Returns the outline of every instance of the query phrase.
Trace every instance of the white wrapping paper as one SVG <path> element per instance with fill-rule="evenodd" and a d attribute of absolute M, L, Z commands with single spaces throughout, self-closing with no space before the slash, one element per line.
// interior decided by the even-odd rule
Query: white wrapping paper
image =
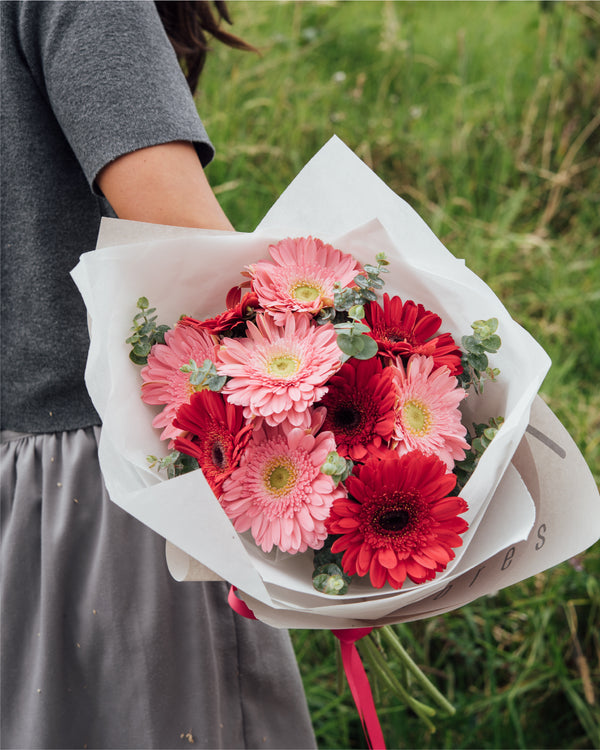
<path fill-rule="evenodd" d="M 460 261 L 451 255 L 409 206 L 398 197 L 335 137 L 313 158 L 275 204 L 253 234 L 198 231 L 112 220 L 104 221 L 96 251 L 84 255 L 73 274 L 86 303 L 90 319 L 91 342 L 86 377 L 89 391 L 103 422 L 99 459 L 111 499 L 168 540 L 168 559 L 173 575 L 180 580 L 223 578 L 235 585 L 259 619 L 279 627 L 340 628 L 413 620 L 444 612 L 552 566 L 593 544 L 600 535 L 600 507 L 596 485 L 577 448 L 559 422 L 536 394 L 551 362 L 539 345 L 515 322 L 492 291 Z M 151 425 L 154 409 L 140 401 L 140 369 L 129 361 L 126 340 L 138 297 L 147 296 L 162 322 L 171 324 L 183 313 L 202 319 L 222 311 L 227 290 L 239 281 L 243 265 L 268 257 L 267 246 L 285 236 L 315 235 L 364 262 L 373 262 L 376 252 L 385 251 L 390 262 L 385 291 L 420 302 L 443 317 L 443 328 L 459 341 L 475 319 L 497 317 L 503 347 L 489 360 L 502 371 L 496 384 L 488 384 L 482 397 L 472 394 L 463 402 L 466 421 L 486 421 L 501 414 L 506 420 L 461 494 L 470 505 L 465 517 L 470 525 L 454 560 L 431 583 L 406 585 L 400 590 L 371 588 L 367 580 L 353 581 L 347 596 L 330 598 L 311 587 L 312 555 L 264 554 L 246 534 L 238 536 L 199 471 L 166 481 L 148 467 L 147 454 L 163 455 L 167 448 Z"/>

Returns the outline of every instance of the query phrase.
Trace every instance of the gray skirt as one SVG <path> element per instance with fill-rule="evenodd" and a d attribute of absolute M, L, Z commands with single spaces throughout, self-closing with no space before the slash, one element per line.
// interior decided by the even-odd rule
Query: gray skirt
<path fill-rule="evenodd" d="M 166 569 L 163 540 L 109 501 L 102 482 L 97 457 L 98 427 L 69 432 L 35 436 L 4 433 L 1 449 L 2 503 L 1 530 L 2 748 L 300 748 L 316 746 L 303 690 L 288 634 L 234 614 L 228 606 L 226 583 L 175 583 Z"/>

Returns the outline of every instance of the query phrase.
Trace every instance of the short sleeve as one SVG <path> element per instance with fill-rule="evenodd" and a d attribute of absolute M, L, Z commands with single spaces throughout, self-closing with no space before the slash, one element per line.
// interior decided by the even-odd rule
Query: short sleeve
<path fill-rule="evenodd" d="M 175 54 L 164 30 L 154 3 L 148 0 L 70 0 L 64 1 L 22 2 L 19 29 L 22 48 L 35 79 L 42 90 L 90 185 L 94 188 L 96 176 L 103 167 L 120 156 L 145 147 L 178 140 L 192 141 L 204 166 L 210 161 L 214 152 Z"/>

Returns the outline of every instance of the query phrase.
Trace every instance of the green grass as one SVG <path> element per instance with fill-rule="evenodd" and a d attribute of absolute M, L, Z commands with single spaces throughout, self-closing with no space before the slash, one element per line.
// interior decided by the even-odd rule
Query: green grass
<path fill-rule="evenodd" d="M 236 32 L 261 49 L 261 57 L 216 47 L 204 75 L 197 105 L 218 152 L 207 174 L 237 229 L 251 231 L 302 166 L 334 133 L 338 135 L 396 191 L 414 207 L 453 253 L 460 257 L 494 289 L 513 316 L 545 347 L 554 362 L 540 392 L 573 436 L 598 481 L 600 477 L 600 159 L 600 6 L 596 3 L 552 3 L 546 12 L 537 2 L 231 2 Z M 397 629 L 413 655 L 455 703 L 457 715 L 439 722 L 434 736 L 402 708 L 380 696 L 380 715 L 389 748 L 592 748 L 600 746 L 600 550 L 599 544 L 578 558 L 455 612 Z M 297 631 L 293 636 L 321 748 L 364 747 L 364 737 L 349 694 L 337 694 L 334 644 L 331 634 Z"/>

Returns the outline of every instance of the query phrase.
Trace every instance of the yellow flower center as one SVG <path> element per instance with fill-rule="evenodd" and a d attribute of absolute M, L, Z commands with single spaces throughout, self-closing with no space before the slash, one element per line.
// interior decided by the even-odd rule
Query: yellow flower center
<path fill-rule="evenodd" d="M 312 302 L 321 295 L 322 291 L 319 287 L 310 282 L 302 281 L 303 282 L 298 282 L 291 287 L 291 296 L 295 299 L 303 303 Z"/>
<path fill-rule="evenodd" d="M 280 378 L 289 378 L 297 372 L 301 364 L 300 359 L 290 354 L 283 354 L 274 357 L 268 362 L 267 367 L 268 371 L 270 374 Z"/>
<path fill-rule="evenodd" d="M 432 422 L 432 417 L 431 412 L 425 403 L 417 399 L 406 401 L 402 408 L 402 421 L 404 426 L 413 434 L 421 437 L 429 432 Z"/>
<path fill-rule="evenodd" d="M 276 457 L 267 465 L 264 476 L 266 489 L 272 494 L 282 496 L 288 493 L 293 487 L 296 481 L 296 471 L 292 462 L 287 457 Z"/>

